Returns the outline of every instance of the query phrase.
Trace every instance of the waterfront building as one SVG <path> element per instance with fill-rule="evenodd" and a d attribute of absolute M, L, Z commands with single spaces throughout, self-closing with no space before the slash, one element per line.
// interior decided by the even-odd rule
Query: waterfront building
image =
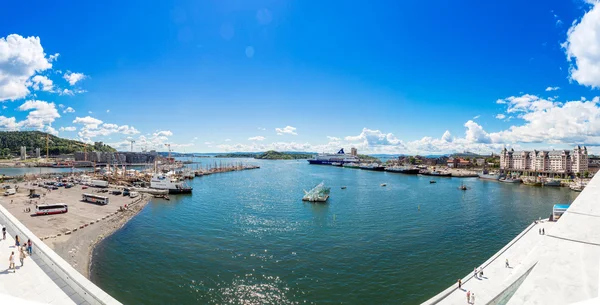
<path fill-rule="evenodd" d="M 477 158 L 475 162 L 477 166 L 484 166 L 485 164 L 485 158 Z"/>
<path fill-rule="evenodd" d="M 41 157 L 41 153 L 40 148 L 36 148 L 35 151 L 36 158 L 40 158 Z"/>
<path fill-rule="evenodd" d="M 356 156 L 358 155 L 357 150 L 355 147 L 352 147 L 351 150 L 351 154 L 352 156 Z"/>
<path fill-rule="evenodd" d="M 577 146 L 573 151 L 565 150 L 541 151 L 534 150 L 532 151 L 514 151 L 514 149 L 507 150 L 505 147 L 501 152 L 500 157 L 500 169 L 505 170 L 525 171 L 534 172 L 548 172 L 569 174 L 574 173 L 585 173 L 588 169 L 588 153 L 586 147 Z"/>

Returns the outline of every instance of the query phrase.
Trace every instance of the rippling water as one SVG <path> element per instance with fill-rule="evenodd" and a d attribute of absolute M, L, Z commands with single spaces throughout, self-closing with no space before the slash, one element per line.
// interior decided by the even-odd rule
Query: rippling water
<path fill-rule="evenodd" d="M 549 216 L 554 203 L 572 202 L 577 194 L 566 189 L 529 187 L 468 178 L 434 178 L 438 183 L 430 184 L 431 177 L 425 177 L 322 166 L 308 165 L 306 161 L 266 161 L 246 160 L 260 165 L 262 169 L 213 175 L 194 179 L 194 195 L 171 196 L 171 201 L 152 201 L 143 211 L 120 230 L 99 244 L 94 253 L 91 280 L 125 304 L 365 304 L 413 304 L 421 302 L 441 291 L 490 257 L 535 219 Z M 302 193 L 322 181 L 333 188 L 327 205 L 301 202 Z M 471 189 L 465 192 L 456 189 L 463 182 Z"/>

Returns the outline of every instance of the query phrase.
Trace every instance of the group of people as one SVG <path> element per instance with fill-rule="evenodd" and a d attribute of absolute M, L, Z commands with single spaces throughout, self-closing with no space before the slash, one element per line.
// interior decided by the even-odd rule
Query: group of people
<path fill-rule="evenodd" d="M 30 239 L 22 244 L 20 239 L 18 235 L 15 235 L 15 248 L 18 249 L 21 268 L 24 264 L 25 257 L 32 255 L 32 243 L 31 239 Z M 12 269 L 16 273 L 15 260 L 15 251 L 12 251 L 9 257 L 9 270 Z M 2 240 L 6 240 L 6 227 L 2 226 Z"/>
<path fill-rule="evenodd" d="M 467 302 L 470 304 L 475 304 L 475 293 L 470 291 L 467 291 L 466 295 L 467 297 Z"/>
<path fill-rule="evenodd" d="M 541 235 L 545 235 L 545 231 L 544 228 L 539 228 L 539 234 Z"/>
<path fill-rule="evenodd" d="M 474 277 L 479 279 L 483 278 L 484 273 L 483 272 L 483 267 L 478 267 L 480 268 L 475 268 L 474 271 Z"/>

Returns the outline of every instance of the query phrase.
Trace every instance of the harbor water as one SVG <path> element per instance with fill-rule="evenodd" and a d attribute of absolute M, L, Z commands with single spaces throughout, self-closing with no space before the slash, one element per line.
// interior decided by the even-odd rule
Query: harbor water
<path fill-rule="evenodd" d="M 328 166 L 308 165 L 306 161 L 263 161 L 244 158 L 243 162 L 261 165 L 260 169 L 198 177 L 189 182 L 194 188 L 193 194 L 172 196 L 170 201 L 154 200 L 121 229 L 100 243 L 94 250 L 91 279 L 107 292 L 125 304 L 418 304 L 451 285 L 494 254 L 535 219 L 549 217 L 554 203 L 571 203 L 578 194 L 563 188 L 542 188 L 480 180 L 476 178 L 435 178 Z M 302 202 L 303 190 L 309 190 L 322 181 L 332 189 L 327 204 Z M 469 188 L 465 192 L 457 188 L 463 183 Z M 225 159 L 222 162 L 238 162 L 243 160 Z M 213 158 L 203 162 L 216 162 Z"/>

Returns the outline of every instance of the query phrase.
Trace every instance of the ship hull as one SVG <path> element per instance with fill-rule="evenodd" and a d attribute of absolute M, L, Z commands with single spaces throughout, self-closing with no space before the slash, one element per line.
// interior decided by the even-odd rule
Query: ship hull
<path fill-rule="evenodd" d="M 378 171 L 384 171 L 385 168 L 383 167 L 361 167 L 359 168 L 365 170 Z"/>
<path fill-rule="evenodd" d="M 400 173 L 404 174 L 415 175 L 419 173 L 419 169 L 412 169 L 402 170 L 386 169 L 386 171 L 396 173 Z"/>
<path fill-rule="evenodd" d="M 491 175 L 483 174 L 479 174 L 479 179 L 486 180 L 491 180 L 496 181 L 500 179 L 500 175 Z"/>
<path fill-rule="evenodd" d="M 192 188 L 184 188 L 182 189 L 169 189 L 168 192 L 170 194 L 187 194 L 192 193 Z"/>

